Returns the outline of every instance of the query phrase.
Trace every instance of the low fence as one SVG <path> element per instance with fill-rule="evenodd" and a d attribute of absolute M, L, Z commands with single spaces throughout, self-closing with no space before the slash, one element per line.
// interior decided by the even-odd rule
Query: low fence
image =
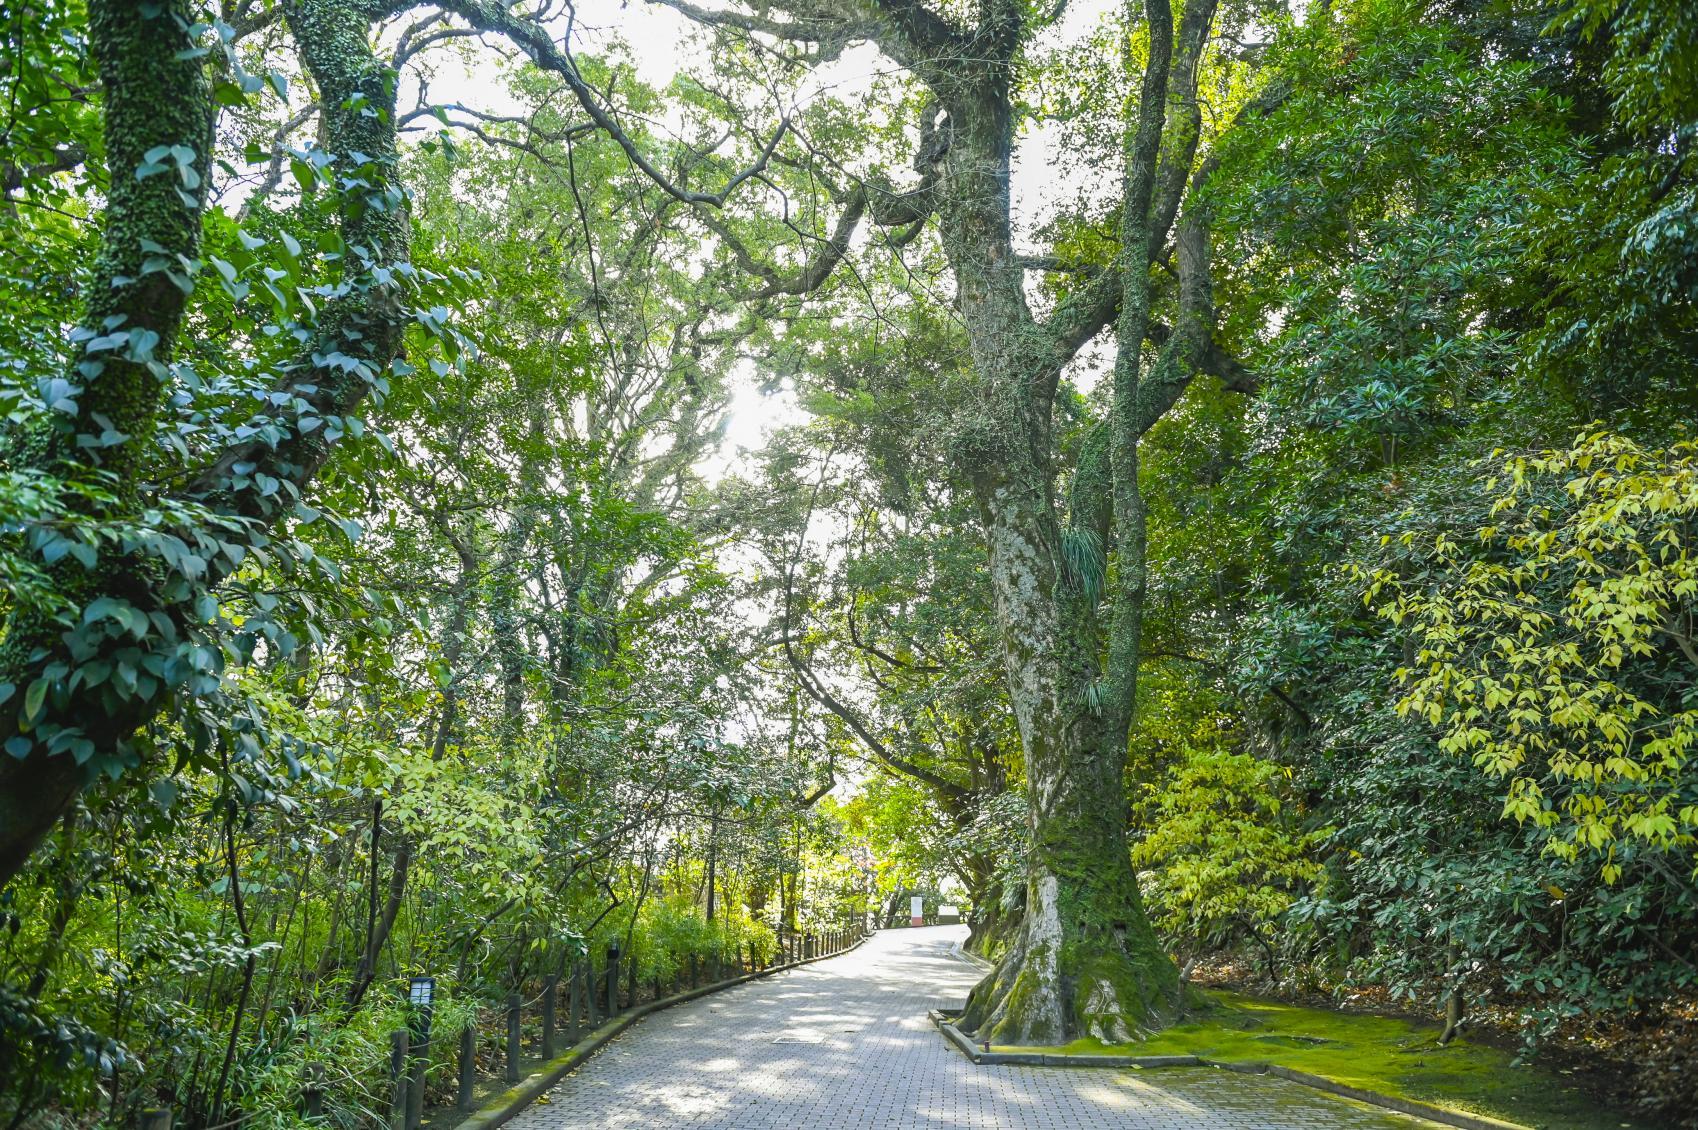
<path fill-rule="evenodd" d="M 642 985 L 615 945 L 609 947 L 599 962 L 587 959 L 572 966 L 566 974 L 543 977 L 540 992 L 528 999 L 517 990 L 508 996 L 497 1029 L 469 1024 L 453 1034 L 433 1032 L 427 1021 L 415 1028 L 391 1032 L 387 1125 L 393 1130 L 418 1130 L 427 1123 L 449 1125 L 476 1109 L 480 1099 L 521 1081 L 529 1067 L 548 1063 L 577 1045 L 600 1026 L 646 1001 L 655 1002 L 693 990 L 708 989 L 744 976 L 833 955 L 854 946 L 869 933 L 864 927 L 858 925 L 813 933 L 782 933 L 772 960 L 760 961 L 752 945 L 729 961 L 692 959 L 667 982 L 654 980 Z M 310 1064 L 301 1087 L 299 1113 L 307 1119 L 324 1119 L 329 1090 L 323 1065 Z M 452 1104 L 429 1104 L 433 1070 L 453 1066 Z M 136 1130 L 173 1130 L 176 1113 L 163 1107 L 140 1111 Z M 432 1043 L 447 1036 L 457 1049 L 451 1060 L 433 1061 Z M 249 1112 L 213 1130 L 232 1130 L 261 1112 Z M 494 1072 L 488 1068 L 491 1047 L 497 1050 Z M 418 1015 L 428 1016 L 428 1000 Z"/>

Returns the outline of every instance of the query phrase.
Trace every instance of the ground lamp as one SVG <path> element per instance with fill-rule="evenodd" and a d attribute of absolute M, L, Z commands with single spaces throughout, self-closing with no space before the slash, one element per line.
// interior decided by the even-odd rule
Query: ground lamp
<path fill-rule="evenodd" d="M 425 1077 L 429 1062 L 429 1038 L 434 999 L 434 977 L 416 976 L 410 979 L 408 997 L 411 1006 L 413 1035 L 411 1048 L 412 1060 L 407 1086 L 403 1130 L 418 1130 L 422 1123 Z"/>
<path fill-rule="evenodd" d="M 419 1035 L 424 1038 L 428 1038 L 434 999 L 434 978 L 427 976 L 415 976 L 410 979 L 408 999 L 419 1018 Z"/>

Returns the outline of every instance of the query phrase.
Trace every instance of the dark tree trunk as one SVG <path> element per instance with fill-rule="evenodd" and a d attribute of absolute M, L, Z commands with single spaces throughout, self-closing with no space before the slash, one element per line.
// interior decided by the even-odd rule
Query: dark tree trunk
<path fill-rule="evenodd" d="M 104 88 L 104 129 L 109 187 L 101 250 L 80 325 L 98 334 L 107 318 L 127 332 L 156 335 L 152 355 L 168 359 L 180 326 L 186 295 L 161 272 L 143 273 L 144 243 L 157 244 L 167 254 L 193 258 L 197 253 L 204 185 L 210 176 L 210 89 L 202 61 L 187 56 L 193 45 L 183 30 L 195 22 L 196 5 L 179 0 L 148 7 L 123 0 L 95 0 L 89 6 L 89 42 Z M 0 758 L 0 885 L 13 876 L 72 802 L 90 776 L 56 739 L 81 738 L 104 754 L 125 742 L 151 711 L 141 699 L 73 692 L 45 673 L 52 662 L 67 660 L 66 625 L 45 612 L 26 606 L 13 609 L 0 642 L 0 681 L 16 688 L 0 718 L 0 741 L 28 738 L 28 751 Z M 17 432 L 0 456 L 6 469 L 72 476 L 98 467 L 114 476 L 120 506 L 132 495 L 164 390 L 147 366 L 115 349 L 92 354 L 76 353 L 68 379 L 81 390 L 74 419 L 57 412 L 43 414 Z M 51 569 L 76 624 L 84 605 L 110 592 L 146 611 L 157 607 L 136 561 L 106 555 L 90 570 L 67 558 Z M 187 146 L 203 186 L 197 195 L 180 194 L 176 175 L 136 176 L 150 150 Z M 77 432 L 101 418 L 132 440 L 112 447 L 79 448 Z M 25 690 L 39 679 L 50 683 L 39 716 L 23 718 Z"/>

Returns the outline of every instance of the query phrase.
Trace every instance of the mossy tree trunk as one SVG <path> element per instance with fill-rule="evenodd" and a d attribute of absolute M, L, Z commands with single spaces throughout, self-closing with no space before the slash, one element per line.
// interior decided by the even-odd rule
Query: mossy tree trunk
<path fill-rule="evenodd" d="M 191 260 L 199 246 L 200 212 L 210 168 L 210 84 L 185 29 L 195 22 L 195 6 L 183 0 L 149 7 L 122 0 L 93 0 L 89 6 L 89 45 L 101 77 L 108 189 L 101 250 L 93 271 L 68 379 L 75 411 L 43 413 L 15 432 L 0 459 L 7 470 L 78 479 L 105 474 L 120 507 L 131 501 L 165 389 L 146 362 L 169 357 L 183 317 L 186 295 L 161 271 L 143 272 L 149 243 Z M 64 621 L 40 609 L 18 606 L 7 619 L 0 651 L 0 682 L 16 688 L 0 721 L 8 755 L 0 757 L 0 884 L 10 877 L 74 801 L 86 778 L 70 742 L 77 740 L 107 746 L 128 737 L 144 716 L 126 703 L 98 711 L 46 694 L 41 715 L 26 732 L 20 716 L 25 693 L 52 663 L 65 663 Z M 90 569 L 66 557 L 48 572 L 69 610 L 79 611 L 99 595 L 115 592 L 147 610 L 147 578 L 135 575 L 135 562 L 107 556 Z M 172 164 L 169 171 L 140 177 L 139 173 L 162 146 Z M 129 440 L 111 445 L 93 445 L 103 419 Z M 115 331 L 127 336 L 122 349 L 106 348 L 97 336 Z M 185 165 L 198 187 L 186 191 Z"/>
<path fill-rule="evenodd" d="M 147 262 L 162 247 L 168 259 L 195 257 L 211 164 L 212 101 L 206 60 L 189 37 L 201 9 L 181 0 L 149 5 L 119 0 L 93 0 L 89 6 L 89 45 L 100 66 L 109 188 L 102 226 L 102 250 L 91 280 L 70 382 L 79 388 L 76 414 L 52 413 L 21 430 L 0 456 L 8 469 L 77 481 L 101 474 L 122 517 L 148 474 L 156 420 L 169 387 L 158 375 L 170 359 L 189 293 Z M 17 687 L 0 719 L 0 885 L 11 878 L 100 767 L 124 769 L 142 758 L 134 737 L 193 684 L 195 675 L 176 659 L 192 638 L 199 596 L 220 583 L 234 566 L 215 555 L 194 587 L 166 577 L 158 561 L 111 552 L 90 569 L 65 558 L 51 572 L 65 606 L 55 618 L 22 608 L 11 611 L 0 647 L 0 682 Z M 340 352 L 381 374 L 398 354 L 408 314 L 391 279 L 407 253 L 403 194 L 395 179 L 394 81 L 368 44 L 376 7 L 353 0 L 296 0 L 286 10 L 291 30 L 324 107 L 325 135 L 337 173 L 365 189 L 339 194 L 345 293 L 324 305 L 314 339 L 280 389 L 293 407 L 276 415 L 274 435 L 233 444 L 201 470 L 179 497 L 239 526 L 262 532 L 292 506 L 291 494 L 311 481 L 331 451 L 324 419 L 354 412 L 372 385 L 365 377 L 313 360 Z M 85 610 L 104 597 L 147 614 L 152 629 L 137 640 L 92 632 Z M 139 669 L 156 674 L 121 695 L 111 679 L 97 685 L 73 676 L 91 664 L 113 665 L 114 648 Z M 130 335 L 123 348 L 90 353 L 91 339 L 118 328 Z M 121 442 L 80 444 L 78 433 L 108 425 Z M 26 687 L 43 686 L 35 711 L 25 717 Z M 293 488 L 264 492 L 265 482 Z"/>
<path fill-rule="evenodd" d="M 973 991 L 964 1024 L 978 1038 L 1004 1044 L 1059 1044 L 1084 1033 L 1115 1042 L 1165 1023 L 1176 1009 L 1177 970 L 1156 939 L 1143 910 L 1126 842 L 1125 734 L 1111 735 L 1093 698 L 1099 671 L 1090 609 L 1062 565 L 1059 524 L 1034 465 L 1025 476 L 982 474 L 978 477 L 1009 685 L 1026 759 L 1030 835 L 1024 917 L 997 969 Z"/>
<path fill-rule="evenodd" d="M 1136 503 L 1136 462 L 1111 461 L 1113 534 L 1122 584 L 1107 625 L 1099 624 L 1095 586 L 1068 560 L 1054 487 L 1053 403 L 1061 368 L 1072 356 L 1081 310 L 1064 307 L 1046 324 L 1037 323 L 1027 305 L 1010 233 L 1009 175 L 1013 124 L 1007 69 L 992 68 L 940 91 L 948 135 L 937 213 L 980 383 L 982 406 L 961 444 L 984 524 L 1007 678 L 1026 758 L 1030 835 L 1025 913 L 1019 932 L 997 969 L 973 992 L 963 1024 L 980 1039 L 1009 1044 L 1057 1043 L 1085 1034 L 1117 1042 L 1168 1022 L 1181 1007 L 1178 972 L 1149 925 L 1129 858 L 1123 773 L 1135 688 L 1144 567 L 1141 510 Z M 1163 2 L 1149 4 L 1152 47 L 1138 129 L 1129 143 L 1121 287 L 1123 353 L 1141 351 L 1149 326 L 1149 261 L 1165 241 L 1157 161 L 1164 134 L 1175 144 L 1167 159 L 1182 188 L 1197 133 L 1163 129 L 1170 99 L 1172 24 Z M 1189 93 L 1213 4 L 1199 0 L 1189 9 L 1181 56 L 1193 62 L 1179 78 L 1179 94 Z M 1136 388 L 1116 380 L 1108 427 L 1138 415 Z M 1099 499 L 1078 508 L 1100 514 Z M 1123 446 L 1111 433 L 1111 453 Z"/>

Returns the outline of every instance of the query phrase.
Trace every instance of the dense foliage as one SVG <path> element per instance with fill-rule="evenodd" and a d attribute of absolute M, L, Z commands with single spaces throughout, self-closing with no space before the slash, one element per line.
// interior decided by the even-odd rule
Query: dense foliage
<path fill-rule="evenodd" d="M 1267 990 L 1366 989 L 1454 1022 L 1481 1013 L 1539 1040 L 1662 1022 L 1698 998 L 1698 446 L 1698 7 L 1674 0 L 1151 1 L 1085 13 L 1023 3 L 686 6 L 696 51 L 663 89 L 638 79 L 640 52 L 603 37 L 589 50 L 560 12 L 488 3 L 23 1 L 0 19 L 0 1126 L 114 1125 L 159 1100 L 192 1124 L 293 1125 L 307 1064 L 331 1065 L 326 1113 L 340 1127 L 384 1121 L 389 1047 L 410 974 L 438 977 L 438 1024 L 461 1027 L 580 958 L 621 946 L 633 989 L 657 992 L 696 963 L 771 954 L 796 931 L 905 916 L 910 895 L 969 907 L 972 949 L 998 961 L 969 1018 L 1009 1038 L 1123 1034 L 1173 1018 L 1179 979 L 1219 952 L 1245 952 Z M 1641 1075 L 1640 1098 L 1691 1115 L 1693 1074 L 1658 1060 Z M 434 95 L 461 66 L 488 102 Z"/>

